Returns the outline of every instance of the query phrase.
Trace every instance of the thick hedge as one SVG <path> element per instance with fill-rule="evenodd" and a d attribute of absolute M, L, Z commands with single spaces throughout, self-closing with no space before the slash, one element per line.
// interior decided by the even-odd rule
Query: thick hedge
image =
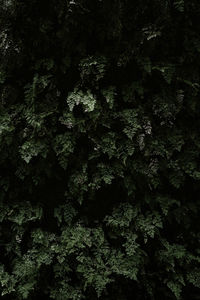
<path fill-rule="evenodd" d="M 66 300 L 70 299 L 103 300 L 177 300 L 182 299 L 189 300 L 200 299 L 200 137 L 200 2 L 196 0 L 51 0 L 0 0 L 0 198 L 0 278 L 2 299 L 47 299 Z"/>

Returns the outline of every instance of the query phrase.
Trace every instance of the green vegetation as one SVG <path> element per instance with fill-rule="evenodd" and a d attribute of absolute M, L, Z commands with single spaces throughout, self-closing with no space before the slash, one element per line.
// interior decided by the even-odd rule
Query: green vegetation
<path fill-rule="evenodd" d="M 2 299 L 21 300 L 51 299 L 62 300 L 194 300 L 200 298 L 200 129 L 200 2 L 196 0 L 73 0 L 0 0 L 0 229 L 0 290 Z"/>

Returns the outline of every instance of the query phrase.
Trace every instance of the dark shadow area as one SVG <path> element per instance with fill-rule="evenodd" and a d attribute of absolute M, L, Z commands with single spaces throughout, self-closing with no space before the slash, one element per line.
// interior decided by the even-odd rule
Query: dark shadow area
<path fill-rule="evenodd" d="M 115 180 L 109 185 L 105 185 L 103 186 L 98 190 L 90 193 L 89 197 L 85 200 L 80 211 L 80 216 L 83 216 L 83 218 L 88 224 L 92 225 L 96 221 L 101 221 L 107 215 L 112 213 L 113 208 L 119 204 L 119 203 L 124 202 L 127 200 L 127 193 L 120 180 Z"/>

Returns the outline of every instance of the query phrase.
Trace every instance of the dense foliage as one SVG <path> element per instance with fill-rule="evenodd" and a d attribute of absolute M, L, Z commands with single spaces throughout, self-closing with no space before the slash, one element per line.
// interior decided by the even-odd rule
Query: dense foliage
<path fill-rule="evenodd" d="M 134 300 L 194 300 L 200 297 L 200 144 L 200 2 L 196 0 L 59 0 L 0 0 L 0 192 L 0 287 L 2 299 L 47 299 L 66 300 L 71 299 Z"/>

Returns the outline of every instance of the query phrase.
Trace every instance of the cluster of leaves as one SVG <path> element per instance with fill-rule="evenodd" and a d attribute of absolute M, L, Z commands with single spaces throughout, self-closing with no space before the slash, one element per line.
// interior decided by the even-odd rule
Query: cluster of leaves
<path fill-rule="evenodd" d="M 187 1 L 143 0 L 132 1 L 128 0 L 42 0 L 0 0 L 0 189 L 0 290 L 2 299 L 33 300 L 40 298 L 62 300 L 93 299 L 112 300 L 156 300 L 162 298 L 168 300 L 178 300 L 199 299 L 200 277 L 200 199 L 200 169 L 199 165 L 200 135 L 199 130 L 200 110 L 199 97 L 200 87 L 199 60 L 200 56 L 199 25 L 200 3 L 196 0 Z"/>

